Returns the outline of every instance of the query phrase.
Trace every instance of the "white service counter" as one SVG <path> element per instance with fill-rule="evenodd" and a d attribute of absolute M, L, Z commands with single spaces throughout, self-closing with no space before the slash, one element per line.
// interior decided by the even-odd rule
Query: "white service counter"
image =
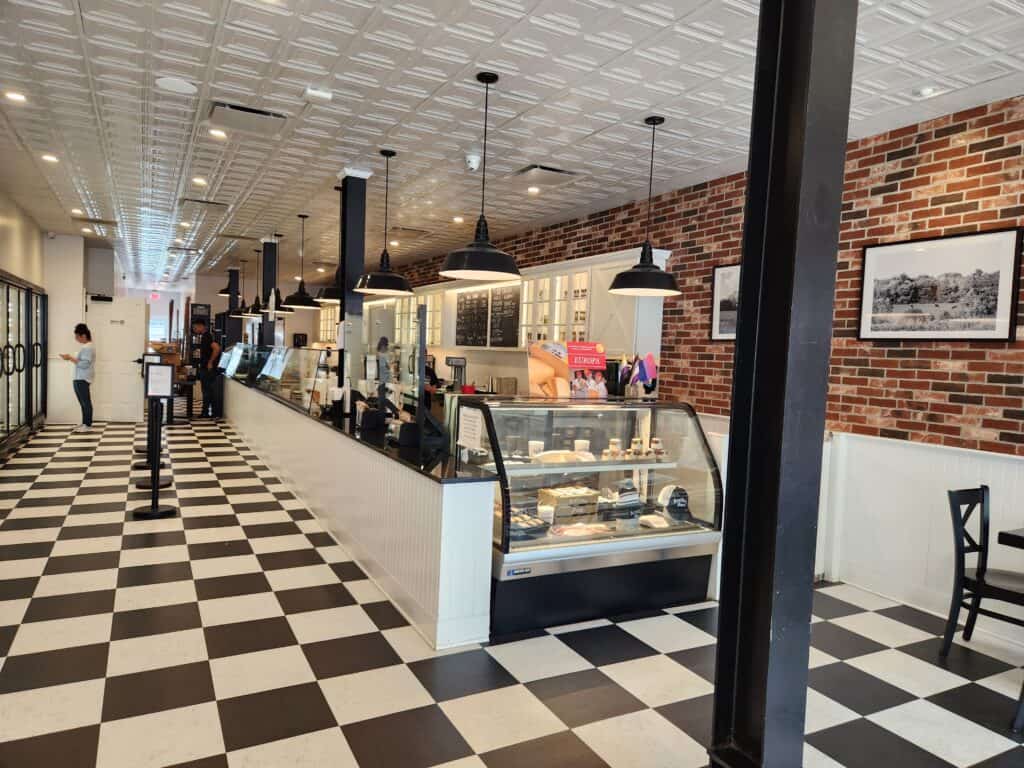
<path fill-rule="evenodd" d="M 436 650 L 489 640 L 494 480 L 440 478 L 415 467 L 237 381 L 225 379 L 225 415 L 256 452 L 308 504 L 309 508 Z"/>

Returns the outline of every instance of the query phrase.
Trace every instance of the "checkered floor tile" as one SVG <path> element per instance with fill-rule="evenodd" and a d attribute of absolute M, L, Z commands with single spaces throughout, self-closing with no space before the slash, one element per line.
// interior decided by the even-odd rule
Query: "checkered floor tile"
<path fill-rule="evenodd" d="M 133 445 L 144 437 L 142 426 L 106 425 L 87 435 L 47 427 L 0 469 L 0 766 L 83 768 L 258 768 L 271 766 L 393 768 L 698 768 L 707 764 L 717 612 L 713 603 L 555 628 L 512 642 L 439 654 L 432 651 L 304 507 L 227 425 L 207 422 L 167 427 L 165 441 L 175 483 L 160 498 L 181 508 L 177 518 L 137 522 L 128 511 L 145 504 L 149 494 L 134 488 Z M 1021 683 L 1024 648 L 979 637 L 938 661 L 940 619 L 845 585 L 828 585 L 815 593 L 804 766 L 1022 768 L 1024 748 L 1008 728 Z"/>

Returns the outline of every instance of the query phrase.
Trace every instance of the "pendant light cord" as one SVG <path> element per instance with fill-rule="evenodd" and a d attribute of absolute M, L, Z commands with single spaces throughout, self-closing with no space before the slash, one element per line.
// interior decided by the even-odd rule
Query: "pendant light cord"
<path fill-rule="evenodd" d="M 648 207 L 645 240 L 650 241 L 653 188 L 654 157 L 655 155 L 655 139 L 656 125 L 652 124 L 651 128 L 652 130 L 650 160 L 649 183 Z"/>
<path fill-rule="evenodd" d="M 489 83 L 485 83 L 485 109 L 483 139 L 482 164 L 481 201 L 481 209 L 480 213 L 481 217 L 484 215 L 485 203 L 486 175 L 487 147 L 488 120 L 489 106 Z"/>
<path fill-rule="evenodd" d="M 305 218 L 300 216 L 300 243 L 299 247 L 300 263 L 300 283 L 304 282 L 304 228 Z"/>
<path fill-rule="evenodd" d="M 384 237 L 383 250 L 386 252 L 388 237 L 388 221 L 389 199 L 389 167 L 390 157 L 385 154 L 385 162 L 386 166 L 385 175 L 385 200 Z"/>

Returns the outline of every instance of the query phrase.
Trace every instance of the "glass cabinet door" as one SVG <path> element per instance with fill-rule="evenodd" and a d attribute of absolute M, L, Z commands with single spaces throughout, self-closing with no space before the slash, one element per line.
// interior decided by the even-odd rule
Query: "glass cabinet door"
<path fill-rule="evenodd" d="M 17 367 L 17 349 L 22 333 L 21 307 L 23 290 L 14 286 L 7 286 L 7 332 L 3 352 L 3 360 L 8 382 L 7 403 L 7 420 L 9 433 L 18 429 L 23 422 L 22 387 L 22 376 Z"/>
<path fill-rule="evenodd" d="M 9 336 L 9 322 L 10 308 L 8 294 L 11 286 L 0 283 L 0 437 L 6 437 L 11 430 L 9 424 L 9 414 L 8 405 L 10 397 L 11 376 L 9 372 L 10 366 L 9 357 L 6 353 Z"/>

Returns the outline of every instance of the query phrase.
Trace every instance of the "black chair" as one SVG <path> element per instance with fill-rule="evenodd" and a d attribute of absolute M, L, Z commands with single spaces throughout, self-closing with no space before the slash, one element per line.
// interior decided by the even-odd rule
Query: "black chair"
<path fill-rule="evenodd" d="M 953 526 L 955 553 L 954 558 L 955 574 L 950 611 L 940 655 L 946 657 L 951 647 L 961 607 L 969 611 L 963 634 L 964 641 L 970 641 L 979 614 L 1024 627 L 1024 620 L 981 608 L 982 599 L 987 598 L 1024 606 L 1024 574 L 988 568 L 990 518 L 989 489 L 985 484 L 977 488 L 948 491 L 948 495 Z M 976 539 L 966 528 L 976 510 L 978 510 L 979 533 Z M 978 556 L 975 568 L 966 568 L 966 556 L 973 554 Z"/>

